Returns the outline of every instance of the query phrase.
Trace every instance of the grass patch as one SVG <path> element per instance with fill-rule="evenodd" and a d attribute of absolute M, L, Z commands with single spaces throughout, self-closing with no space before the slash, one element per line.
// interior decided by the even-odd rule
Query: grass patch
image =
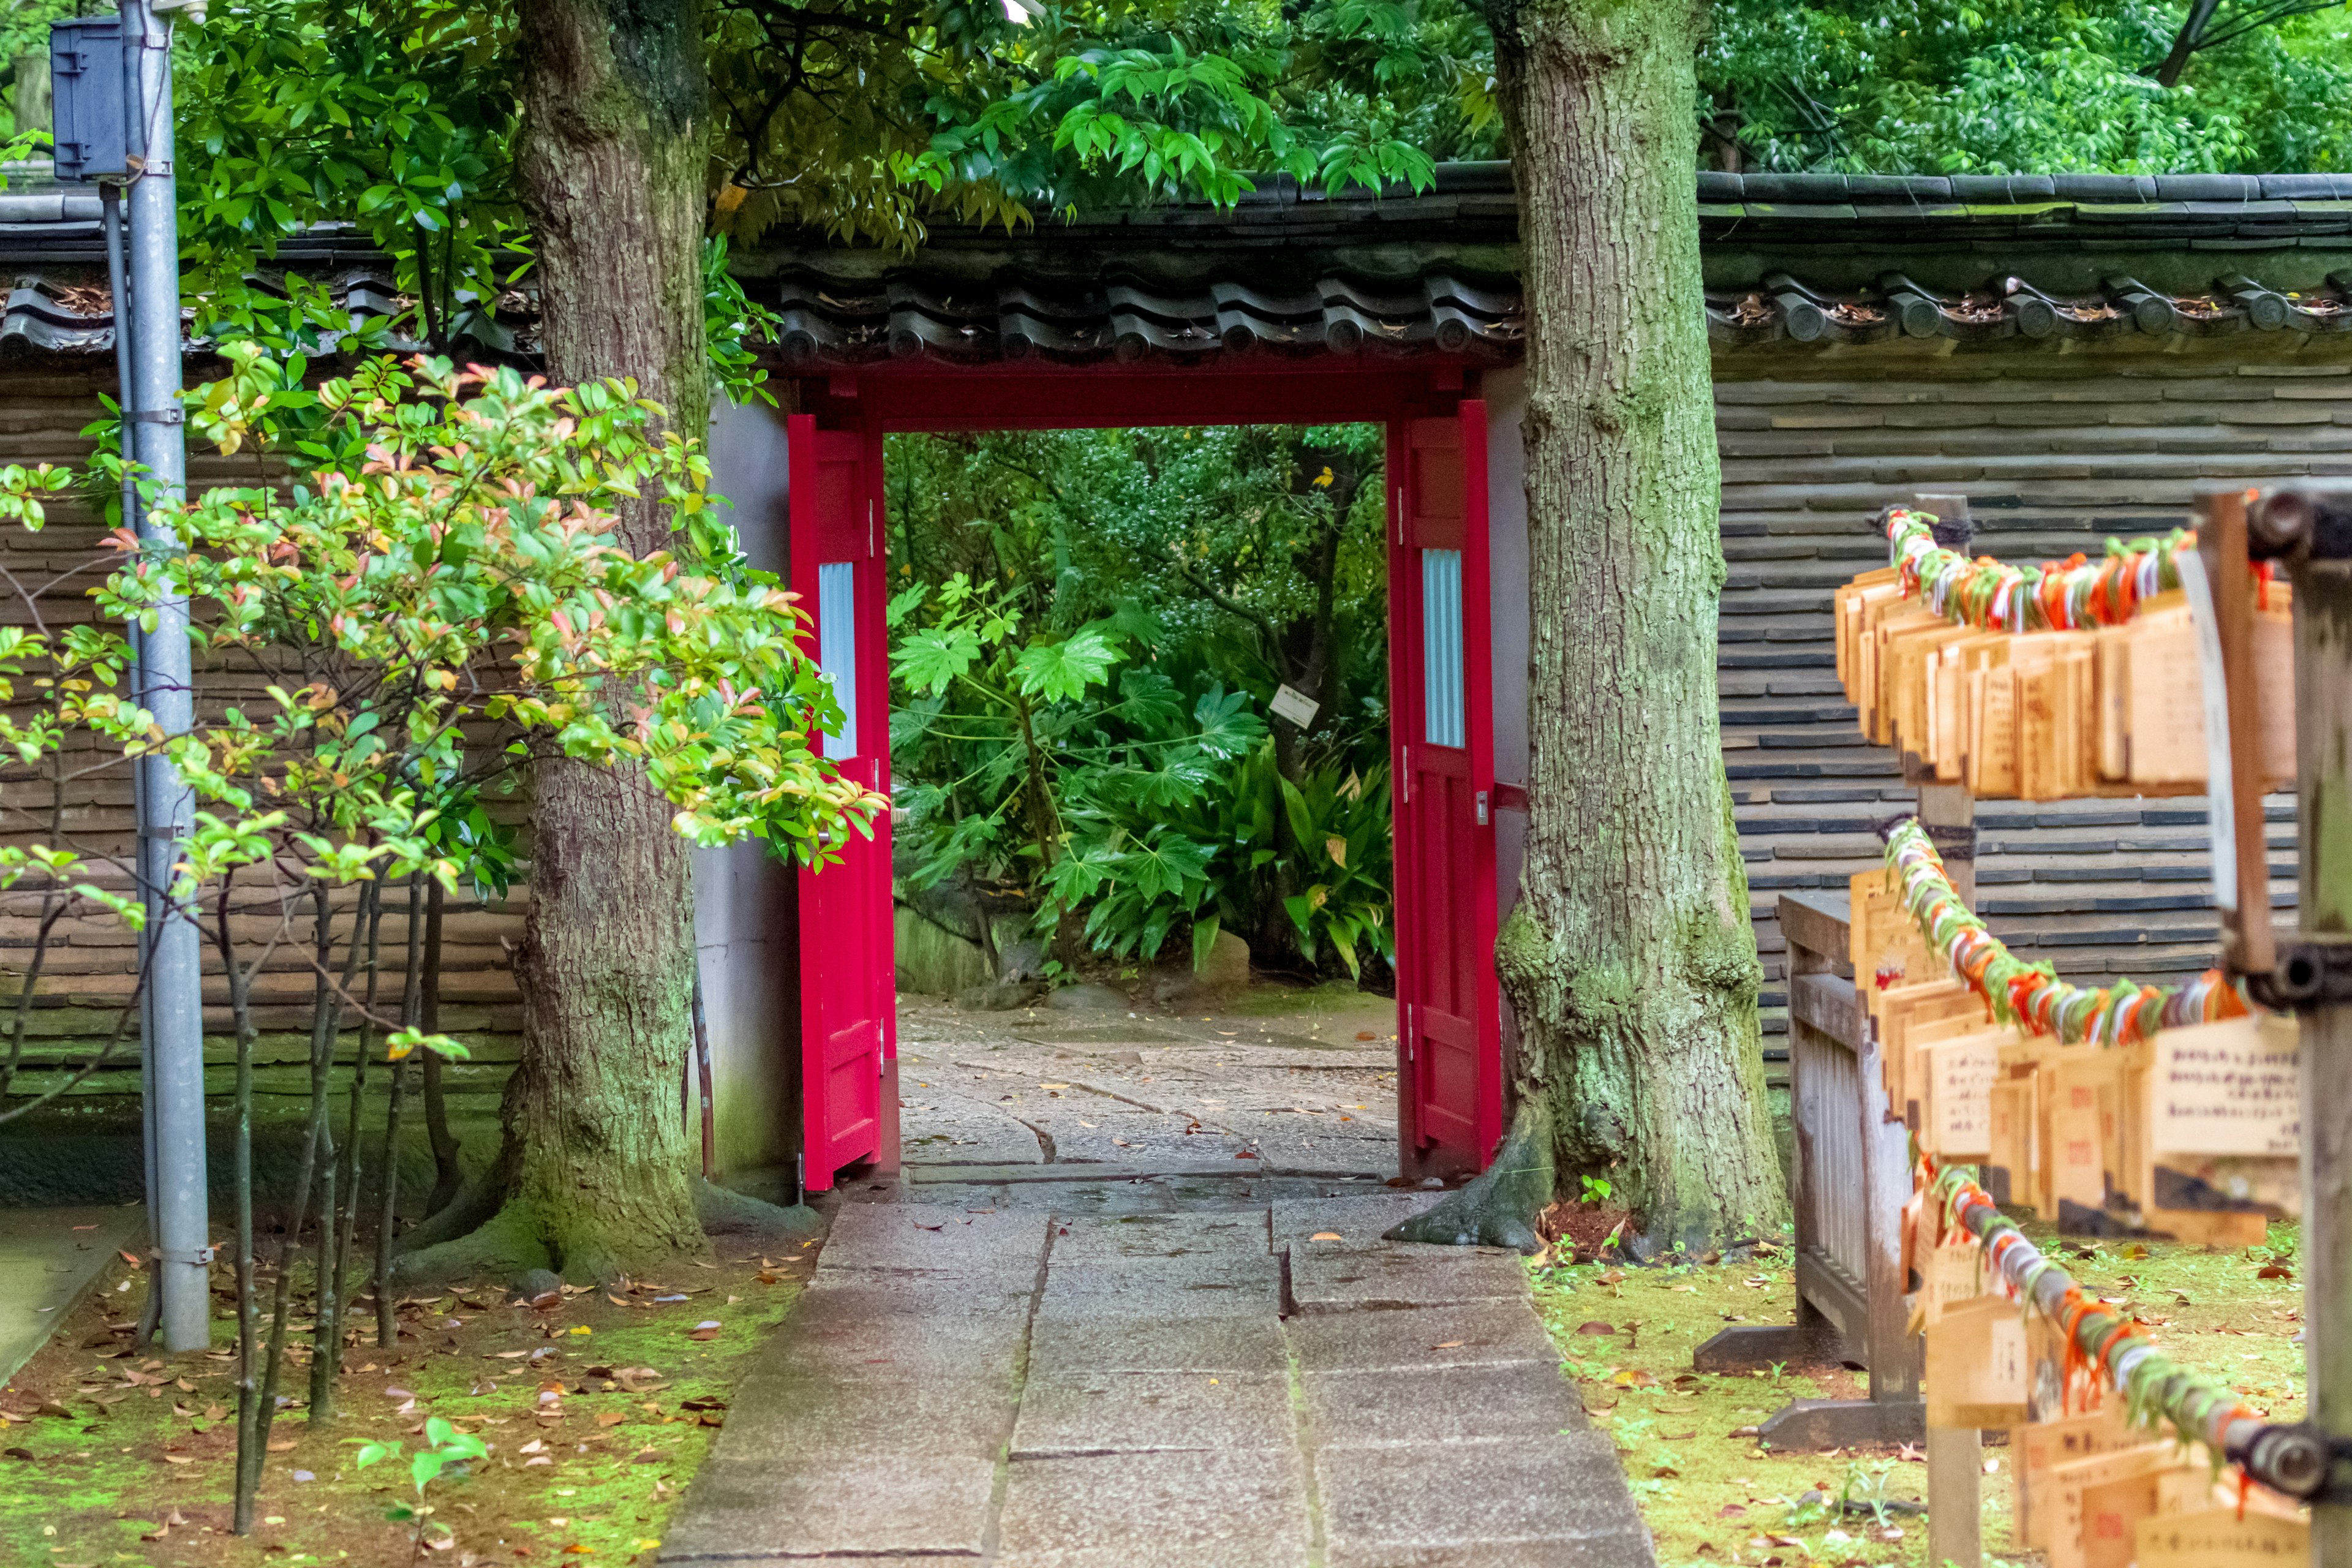
<path fill-rule="evenodd" d="M 1723 1327 L 1792 1321 L 1793 1268 L 1786 1248 L 1746 1262 L 1629 1269 L 1601 1263 L 1530 1268 L 1537 1301 L 1596 1427 L 1614 1436 L 1638 1506 L 1655 1536 L 1660 1568 L 1927 1568 L 1925 1521 L 1899 1508 L 1878 1517 L 1838 1510 L 1840 1498 L 1916 1504 L 1925 1501 L 1926 1463 L 1916 1448 L 1780 1452 L 1765 1449 L 1751 1430 L 1782 1405 L 1798 1398 L 1864 1396 L 1865 1380 L 1840 1365 L 1786 1366 L 1741 1374 L 1695 1374 L 1692 1352 Z M 2258 1278 L 2263 1265 L 2293 1264 L 2296 1227 L 2273 1225 L 2267 1247 L 2223 1251 L 2164 1243 L 2058 1242 L 2046 1226 L 2028 1225 L 2029 1237 L 2056 1257 L 2084 1288 L 2128 1304 L 2178 1363 L 2231 1383 L 2273 1419 L 2293 1422 L 2303 1415 L 2302 1286 L 2297 1276 Z M 2010 1463 L 2004 1436 L 1987 1436 L 1983 1500 L 1987 1555 L 2039 1559 L 2011 1549 Z"/>
<path fill-rule="evenodd" d="M 400 1440 L 412 1452 L 429 1415 L 481 1436 L 490 1455 L 436 1481 L 429 1499 L 456 1538 L 421 1561 L 449 1567 L 648 1563 L 681 1493 L 725 1419 L 725 1404 L 797 1295 L 816 1252 L 677 1266 L 665 1286 L 642 1285 L 622 1304 L 596 1290 L 566 1294 L 560 1304 L 535 1310 L 492 1287 L 402 1303 L 397 1346 L 376 1347 L 372 1303 L 349 1321 L 338 1420 L 314 1434 L 302 1405 L 308 1369 L 290 1354 L 279 1392 L 297 1400 L 278 1413 L 252 1536 L 228 1535 L 236 1442 L 233 1294 L 225 1268 L 215 1270 L 215 1351 L 172 1356 L 130 1352 L 127 1330 L 142 1289 L 121 1263 L 0 1395 L 0 1562 L 53 1568 L 219 1568 L 308 1563 L 408 1564 L 413 1551 L 406 1527 L 384 1520 L 386 1507 L 410 1495 L 405 1461 L 354 1468 L 360 1444 Z M 292 1326 L 307 1331 L 311 1314 L 298 1288 Z"/>

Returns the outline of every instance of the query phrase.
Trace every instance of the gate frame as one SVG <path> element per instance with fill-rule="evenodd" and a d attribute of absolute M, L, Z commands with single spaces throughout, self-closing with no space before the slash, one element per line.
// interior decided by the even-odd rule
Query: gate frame
<path fill-rule="evenodd" d="M 879 501 L 881 441 L 889 434 L 1337 423 L 1379 424 L 1392 435 L 1407 420 L 1459 417 L 1465 404 L 1478 397 L 1479 362 L 1441 354 L 1385 362 L 1327 355 L 1303 361 L 1255 356 L 1238 365 L 1229 353 L 1209 366 L 1160 362 L 1068 364 L 1033 361 L 965 367 L 922 356 L 787 375 L 795 395 L 785 404 L 793 413 L 813 416 L 818 429 L 859 433 L 876 466 L 867 479 Z M 1488 1016 L 1482 1020 L 1476 1122 L 1482 1135 L 1474 1168 L 1489 1164 L 1506 1117 L 1501 1005 L 1490 953 L 1481 973 Z M 1400 1176 L 1418 1180 L 1425 1172 L 1415 1120 L 1417 1086 L 1402 1017 L 1397 1027 L 1398 1153 Z M 879 1105 L 884 1123 L 874 1167 L 894 1172 L 898 1163 L 898 1073 L 895 1029 L 886 1029 Z M 1498 799 L 1481 826 L 1489 848 L 1478 893 L 1489 919 L 1494 918 L 1494 837 Z M 1468 495 L 1486 500 L 1486 452 L 1464 453 Z M 1391 595 L 1398 578 L 1393 537 L 1399 499 L 1392 474 L 1387 476 Z M 1494 739 L 1491 711 L 1479 717 L 1491 782 Z M 1391 635 L 1391 758 L 1396 757 L 1396 656 Z M 1434 1145 L 1430 1170 L 1451 1174 L 1462 1166 Z M 879 531 L 886 562 L 890 531 L 886 514 Z"/>

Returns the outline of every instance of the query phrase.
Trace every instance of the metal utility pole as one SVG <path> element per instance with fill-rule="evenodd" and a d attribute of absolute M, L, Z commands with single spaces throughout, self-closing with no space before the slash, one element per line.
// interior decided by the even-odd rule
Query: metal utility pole
<path fill-rule="evenodd" d="M 139 463 L 147 492 L 135 524 L 147 549 L 175 548 L 152 521 L 153 509 L 177 506 L 185 490 L 185 453 L 181 405 L 182 350 L 169 22 L 146 0 L 128 0 L 120 6 L 127 132 L 129 237 L 127 268 L 134 321 L 123 409 L 124 454 Z M 158 897 L 159 920 L 151 931 L 147 1047 L 155 1179 L 151 1220 L 163 1343 L 173 1352 L 209 1347 L 211 1313 L 203 1042 L 201 935 L 191 910 L 173 908 Z M 164 605 L 142 649 L 142 702 L 166 734 L 184 733 L 194 723 L 187 603 L 176 598 Z M 159 892 L 170 885 L 175 847 L 194 828 L 194 800 L 174 768 L 161 756 L 139 763 L 144 774 L 138 853 L 143 880 Z"/>

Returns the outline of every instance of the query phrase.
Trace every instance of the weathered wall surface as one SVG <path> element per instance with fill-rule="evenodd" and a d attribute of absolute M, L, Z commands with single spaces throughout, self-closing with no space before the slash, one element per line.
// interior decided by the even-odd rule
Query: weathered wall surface
<path fill-rule="evenodd" d="M 488 1115 L 518 1054 L 521 1019 L 509 969 L 509 946 L 520 940 L 526 891 L 519 887 L 506 899 L 483 903 L 466 889 L 448 902 L 444 923 L 442 1024 L 474 1052 L 446 1073 L 454 1110 Z M 56 1076 L 47 1064 L 86 1058 L 91 1040 L 111 1034 L 132 984 L 134 940 L 110 918 L 64 926 L 53 940 L 30 1025 L 19 1091 L 36 1090 Z M 53 627 L 89 621 L 96 610 L 86 595 L 111 563 L 101 507 L 77 491 L 50 502 L 47 525 L 37 534 L 11 525 L 0 532 L 0 625 L 30 625 L 37 595 L 40 618 Z M 274 941 L 275 950 L 256 982 L 257 1090 L 266 1097 L 308 1094 L 307 1038 L 314 973 L 302 955 L 311 934 L 309 914 L 282 922 L 273 900 L 240 899 L 235 927 L 245 963 Z M 0 373 L 0 463 L 82 465 L 91 445 L 79 432 L 100 414 L 100 394 L 112 391 L 112 375 L 19 368 Z M 65 818 L 79 847 L 90 854 L 124 856 L 133 835 L 130 773 L 121 763 L 81 773 L 67 786 Z M 234 1055 L 225 976 L 208 933 L 205 952 L 207 1089 L 225 1096 L 230 1088 Z M 28 769 L 0 767 L 0 837 L 23 842 L 46 830 L 47 795 Z M 13 994 L 37 923 L 38 895 L 11 894 L 0 902 L 0 994 Z M 203 672 L 200 701 L 207 710 L 263 700 L 264 677 L 250 670 L 219 667 Z M 79 1100 L 98 1101 L 138 1092 L 136 1023 L 114 1063 L 71 1091 Z M 250 454 L 231 459 L 192 448 L 191 486 L 254 483 L 259 473 Z M 388 889 L 381 936 L 386 963 L 397 966 L 405 949 L 404 900 Z M 347 932 L 357 898 L 347 891 L 335 900 L 333 922 Z M 389 994 L 398 995 L 397 970 L 383 982 Z M 502 813 L 520 816 L 519 800 Z"/>
<path fill-rule="evenodd" d="M 1882 506 L 1924 489 L 1969 495 L 1981 552 L 2022 563 L 2059 557 L 2188 523 L 2200 486 L 2352 473 L 2352 356 L 2342 338 L 2284 335 L 2133 344 L 2142 353 L 2063 353 L 2057 345 L 1977 354 L 1870 347 L 1807 355 L 1783 348 L 1717 354 L 1716 401 L 1724 468 L 1723 540 L 1729 573 L 1722 602 L 1719 663 L 1725 747 L 1767 970 L 1766 1006 L 1785 1005 L 1780 943 L 1771 910 L 1781 890 L 1843 888 L 1849 874 L 1876 863 L 1875 821 L 1909 809 L 1913 797 L 1886 750 L 1865 745 L 1835 681 L 1830 595 L 1834 585 L 1885 558 L 1869 519 Z M 2210 965 L 2215 954 L 2201 798 L 1979 805 L 1979 907 L 1999 936 L 2078 982 L 2171 982 Z M 2267 809 L 2275 900 L 2293 905 L 2293 802 L 2276 796 Z M 2262 345 L 2259 360 L 2229 353 Z"/>

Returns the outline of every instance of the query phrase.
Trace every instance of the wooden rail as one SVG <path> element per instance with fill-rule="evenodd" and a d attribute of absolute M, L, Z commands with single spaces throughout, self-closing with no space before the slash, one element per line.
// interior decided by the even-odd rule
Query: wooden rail
<path fill-rule="evenodd" d="M 1867 1368 L 1870 1394 L 1864 1400 L 1794 1400 L 1760 1424 L 1766 1444 L 1785 1448 L 1832 1448 L 1859 1443 L 1918 1442 L 1925 1435 L 1920 1340 L 1907 1334 L 1900 1252 L 1900 1211 L 1911 1190 L 1906 1127 L 1889 1112 L 1879 1053 L 1851 972 L 1848 900 L 1841 896 L 1782 894 L 1777 909 L 1790 959 L 1791 1096 L 1796 1150 L 1794 1184 L 1796 1309 L 1793 1324 L 1727 1328 L 1696 1349 L 1693 1366 L 1702 1372 L 1737 1372 L 1779 1363 L 1857 1360 Z"/>

